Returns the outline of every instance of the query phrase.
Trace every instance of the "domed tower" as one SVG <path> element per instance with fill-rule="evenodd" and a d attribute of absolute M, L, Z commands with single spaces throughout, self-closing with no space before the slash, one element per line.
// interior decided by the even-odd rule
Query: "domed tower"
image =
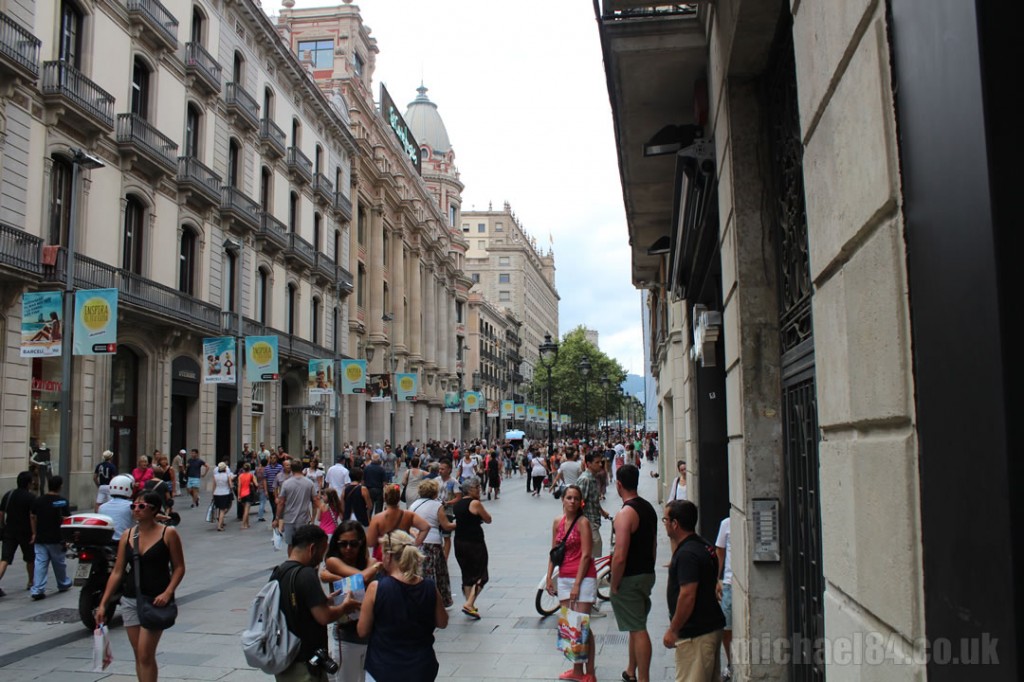
<path fill-rule="evenodd" d="M 434 103 L 427 96 L 428 89 L 422 85 L 417 89 L 418 95 L 408 106 L 404 116 L 406 122 L 411 129 L 421 149 L 422 176 L 448 218 L 450 228 L 461 236 L 460 223 L 461 191 L 465 188 L 459 179 L 459 173 L 454 162 L 455 157 L 445 125 Z"/>

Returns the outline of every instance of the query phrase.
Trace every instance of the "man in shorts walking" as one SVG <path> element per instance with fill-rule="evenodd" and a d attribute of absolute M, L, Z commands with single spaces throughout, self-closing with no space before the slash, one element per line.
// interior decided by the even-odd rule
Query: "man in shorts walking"
<path fill-rule="evenodd" d="M 192 500 L 191 507 L 199 507 L 200 503 L 199 493 L 201 484 L 201 479 L 207 474 L 208 468 L 205 462 L 200 458 L 198 449 L 193 448 L 189 459 L 186 465 L 187 483 L 187 488 Z"/>
<path fill-rule="evenodd" d="M 28 577 L 28 587 L 32 585 L 34 578 L 35 552 L 32 540 L 32 533 L 30 517 L 31 509 L 36 497 L 29 489 L 33 478 L 32 472 L 24 471 L 18 474 L 16 488 L 7 492 L 0 501 L 0 541 L 2 541 L 2 553 L 0 553 L 0 580 L 5 575 L 8 566 L 14 561 L 17 550 L 20 548 Z M 0 589 L 0 597 L 6 596 L 4 590 Z"/>
<path fill-rule="evenodd" d="M 628 632 L 628 665 L 621 678 L 626 682 L 648 682 L 652 653 L 652 645 L 647 629 L 647 620 L 651 607 L 651 593 L 655 580 L 655 568 L 658 516 L 651 504 L 638 495 L 639 470 L 634 464 L 626 464 L 619 468 L 616 479 L 616 487 L 623 504 L 613 523 L 617 544 L 611 564 L 611 602 L 619 631 Z"/>

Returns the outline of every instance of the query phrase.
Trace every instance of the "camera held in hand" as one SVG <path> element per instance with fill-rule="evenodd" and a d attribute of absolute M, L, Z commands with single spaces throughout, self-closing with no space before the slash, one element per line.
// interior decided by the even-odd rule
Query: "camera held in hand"
<path fill-rule="evenodd" d="M 312 674 L 316 675 L 321 672 L 331 675 L 335 674 L 339 671 L 339 666 L 330 656 L 329 652 L 325 648 L 320 648 L 314 652 L 312 656 L 307 663 L 308 668 Z"/>

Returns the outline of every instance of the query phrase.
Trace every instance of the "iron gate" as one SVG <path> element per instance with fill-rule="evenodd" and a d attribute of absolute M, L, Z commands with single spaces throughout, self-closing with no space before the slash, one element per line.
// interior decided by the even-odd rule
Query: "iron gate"
<path fill-rule="evenodd" d="M 791 20 L 787 10 L 781 25 L 764 81 L 763 97 L 770 156 L 769 211 L 776 250 L 781 344 L 782 396 L 785 481 L 785 554 L 789 632 L 793 635 L 791 673 L 792 682 L 824 682 L 825 670 L 821 655 L 824 633 L 820 503 L 819 496 L 819 457 L 813 333 L 811 317 L 811 285 L 802 164 L 802 153 Z"/>

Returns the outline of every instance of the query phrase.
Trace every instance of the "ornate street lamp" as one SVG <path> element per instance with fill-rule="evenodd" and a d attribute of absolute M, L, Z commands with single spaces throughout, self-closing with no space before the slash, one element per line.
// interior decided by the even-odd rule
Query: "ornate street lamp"
<path fill-rule="evenodd" d="M 605 374 L 601 379 L 601 383 L 603 390 L 604 404 L 605 434 L 605 439 L 608 440 L 609 424 L 609 411 L 608 404 L 609 406 L 608 392 L 611 382 L 607 374 Z"/>
<path fill-rule="evenodd" d="M 588 395 L 588 379 L 591 369 L 591 364 L 588 357 L 585 354 L 578 364 L 578 369 L 584 380 L 584 439 L 588 439 L 589 429 L 589 418 Z"/>
<path fill-rule="evenodd" d="M 545 368 L 547 372 L 547 400 L 548 422 L 548 448 L 549 456 L 553 451 L 553 441 L 552 418 L 551 404 L 552 382 L 552 369 L 557 360 L 559 346 L 557 342 L 552 340 L 551 334 L 545 334 L 544 342 L 540 344 L 538 348 L 541 363 Z"/>

